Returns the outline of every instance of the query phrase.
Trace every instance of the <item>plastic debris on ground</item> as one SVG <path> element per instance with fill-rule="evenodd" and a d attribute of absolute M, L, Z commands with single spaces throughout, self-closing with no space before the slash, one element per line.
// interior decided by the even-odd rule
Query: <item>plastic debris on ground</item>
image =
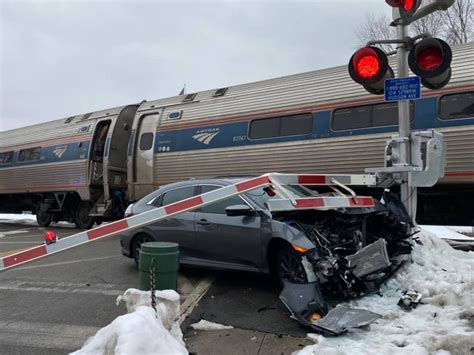
<path fill-rule="evenodd" d="M 472 294 L 474 294 L 474 285 L 472 278 L 474 267 L 474 253 L 455 250 L 442 240 L 428 232 L 422 232 L 418 234 L 423 245 L 416 245 L 412 254 L 412 262 L 406 264 L 389 280 L 381 287 L 381 296 L 376 294 L 345 303 L 347 306 L 365 308 L 384 316 L 370 325 L 368 329 L 354 329 L 349 333 L 337 338 L 313 334 L 308 337 L 317 344 L 306 347 L 297 353 L 301 355 L 321 354 L 330 355 L 400 355 L 404 354 L 417 355 L 471 354 L 474 335 L 474 310 L 472 306 Z M 402 291 L 415 289 L 422 295 L 423 303 L 408 313 L 397 305 Z"/>
<path fill-rule="evenodd" d="M 202 319 L 198 322 L 190 325 L 192 328 L 196 330 L 218 330 L 233 329 L 233 326 L 224 325 L 212 322 Z"/>
<path fill-rule="evenodd" d="M 124 301 L 128 314 L 118 317 L 107 326 L 99 330 L 96 335 L 87 340 L 81 349 L 72 354 L 78 355 L 93 354 L 121 354 L 125 355 L 132 354 L 188 354 L 183 340 L 183 336 L 177 321 L 180 313 L 180 305 L 179 296 L 174 290 L 155 291 L 157 312 L 151 306 L 151 292 L 134 289 L 128 289 L 125 293 L 117 298 L 117 304 Z"/>

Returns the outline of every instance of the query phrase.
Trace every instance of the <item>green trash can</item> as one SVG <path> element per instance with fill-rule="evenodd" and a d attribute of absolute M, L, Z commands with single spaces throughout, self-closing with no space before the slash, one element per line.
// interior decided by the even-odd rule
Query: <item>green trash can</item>
<path fill-rule="evenodd" d="M 168 289 L 177 290 L 177 276 L 179 268 L 179 246 L 177 243 L 165 242 L 148 242 L 141 244 L 139 258 L 139 274 L 140 290 L 151 290 L 150 278 L 151 266 L 154 265 L 155 285 L 155 290 L 163 290 Z"/>

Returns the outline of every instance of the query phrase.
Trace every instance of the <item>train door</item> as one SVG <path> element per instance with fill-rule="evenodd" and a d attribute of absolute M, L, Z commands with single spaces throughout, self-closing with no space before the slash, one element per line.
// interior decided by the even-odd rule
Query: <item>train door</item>
<path fill-rule="evenodd" d="M 110 131 L 108 140 L 107 149 L 104 160 L 104 197 L 107 201 L 111 196 L 119 198 L 123 203 L 126 199 L 127 181 L 127 143 L 131 135 L 134 116 L 139 105 L 130 105 L 122 109 L 116 119 L 113 126 Z"/>
<path fill-rule="evenodd" d="M 154 144 L 157 124 L 159 119 L 160 114 L 151 114 L 140 117 L 135 138 L 135 143 L 133 157 L 133 186 L 134 198 L 136 201 L 154 190 Z"/>
<path fill-rule="evenodd" d="M 98 122 L 97 126 L 96 126 L 92 143 L 91 155 L 89 165 L 90 163 L 89 176 L 89 185 L 93 188 L 101 188 L 104 183 L 104 176 L 103 171 L 105 147 L 106 143 L 107 135 L 111 122 L 110 120 L 106 120 Z"/>

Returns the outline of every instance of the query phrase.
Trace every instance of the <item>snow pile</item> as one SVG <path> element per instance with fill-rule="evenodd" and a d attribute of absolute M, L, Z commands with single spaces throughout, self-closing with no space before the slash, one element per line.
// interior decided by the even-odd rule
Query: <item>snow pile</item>
<path fill-rule="evenodd" d="M 466 227 L 446 226 L 424 225 L 418 226 L 423 230 L 431 233 L 435 235 L 440 238 L 444 239 L 459 240 L 474 241 L 474 238 L 468 236 L 460 233 L 474 233 L 474 227 Z"/>
<path fill-rule="evenodd" d="M 370 325 L 370 330 L 357 329 L 340 337 L 328 338 L 318 335 L 309 336 L 318 344 L 309 346 L 298 352 L 299 355 L 320 354 L 355 355 L 362 354 L 385 355 L 394 354 L 427 355 L 468 354 L 474 341 L 474 311 L 472 307 L 474 286 L 472 280 L 474 265 L 474 253 L 454 250 L 446 243 L 428 232 L 420 232 L 420 236 L 423 246 L 417 245 L 413 252 L 413 262 L 404 266 L 399 272 L 382 287 L 382 296 L 372 295 L 348 303 L 349 306 L 368 309 L 383 315 L 383 318 Z M 410 311 L 405 311 L 396 305 L 404 289 L 414 289 L 423 294 L 422 304 Z"/>
<path fill-rule="evenodd" d="M 195 323 L 191 325 L 192 328 L 196 330 L 218 330 L 233 329 L 233 326 L 228 326 L 212 322 L 202 319 L 197 323 Z"/>
<path fill-rule="evenodd" d="M 117 298 L 117 304 L 124 300 L 128 314 L 118 317 L 107 326 L 98 331 L 96 335 L 87 340 L 81 349 L 73 353 L 77 355 L 92 354 L 121 354 L 125 355 L 132 354 L 188 354 L 184 344 L 181 331 L 176 320 L 179 316 L 180 310 L 179 295 L 173 290 L 155 291 L 157 313 L 151 307 L 151 291 L 142 291 L 135 289 L 128 289 L 125 293 Z"/>
<path fill-rule="evenodd" d="M 27 223 L 36 223 L 36 216 L 31 214 L 27 214 L 23 213 L 25 214 L 0 214 L 0 220 L 2 220 L 2 224 L 4 222 L 16 222 L 21 221 Z"/>

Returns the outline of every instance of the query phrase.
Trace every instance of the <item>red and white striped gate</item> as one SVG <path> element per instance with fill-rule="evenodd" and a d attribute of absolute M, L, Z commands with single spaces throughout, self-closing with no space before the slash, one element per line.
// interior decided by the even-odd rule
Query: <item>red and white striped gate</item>
<path fill-rule="evenodd" d="M 356 196 L 347 185 L 355 185 L 376 186 L 376 176 L 368 174 L 352 175 L 300 175 L 269 173 L 258 177 L 252 178 L 199 195 L 136 215 L 66 237 L 49 244 L 43 244 L 0 258 L 0 271 L 65 250 L 90 242 L 153 223 L 180 213 L 202 207 L 230 197 L 235 196 L 260 187 L 269 187 L 281 198 L 268 200 L 269 211 L 278 211 L 308 209 L 325 210 L 339 208 L 355 208 L 374 207 L 373 197 L 361 196 Z M 340 196 L 315 196 L 301 198 L 294 195 L 285 185 L 301 185 L 316 186 L 321 185 L 338 187 L 348 191 L 350 195 L 346 195 L 336 189 Z"/>

